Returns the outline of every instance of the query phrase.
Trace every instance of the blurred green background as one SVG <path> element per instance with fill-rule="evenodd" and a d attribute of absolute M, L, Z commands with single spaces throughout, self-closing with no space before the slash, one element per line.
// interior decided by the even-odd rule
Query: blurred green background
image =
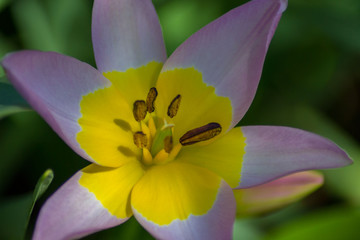
<path fill-rule="evenodd" d="M 348 152 L 355 161 L 354 165 L 341 169 L 324 171 L 326 178 L 326 183 L 321 189 L 302 201 L 273 214 L 252 219 L 240 219 L 235 222 L 234 239 L 256 240 L 261 239 L 360 239 L 360 34 L 360 0 L 289 0 L 289 6 L 283 16 L 269 49 L 258 91 L 252 106 L 240 125 L 282 125 L 300 128 L 314 132 L 331 139 Z M 37 181 L 46 169 L 51 168 L 56 175 L 46 194 L 35 205 L 26 238 L 30 238 L 38 211 L 45 199 L 73 174 L 88 163 L 75 154 L 50 128 L 35 112 L 26 110 L 26 103 L 20 100 L 11 102 L 11 95 L 17 95 L 4 85 L 2 77 L 0 83 L 0 122 L 0 239 L 21 239 L 31 203 L 32 195 Z M 93 0 L 0 0 L 0 58 L 9 52 L 21 49 L 36 49 L 59 52 L 79 59 L 95 66 L 91 40 L 91 12 Z M 246 1 L 226 0 L 153 0 L 163 28 L 168 55 L 189 36 L 206 24 Z M 132 219 L 121 226 L 92 235 L 85 239 L 153 239 L 133 218 Z M 4 73 L 0 69 L 0 77 Z"/>

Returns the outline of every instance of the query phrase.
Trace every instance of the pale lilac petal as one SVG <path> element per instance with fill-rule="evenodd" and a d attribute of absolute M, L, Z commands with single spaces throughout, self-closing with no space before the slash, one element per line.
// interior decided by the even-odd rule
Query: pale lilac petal
<path fill-rule="evenodd" d="M 130 68 L 136 68 L 146 64 L 151 61 L 164 62 L 166 58 L 166 53 L 160 25 L 154 8 L 150 0 L 94 0 L 92 24 L 92 35 L 95 57 L 98 69 L 103 72 L 114 71 L 124 71 Z"/>
<path fill-rule="evenodd" d="M 71 178 L 55 193 L 49 198 L 42 208 L 38 217 L 33 237 L 33 240 L 58 240 L 79 238 L 104 229 L 119 225 L 127 220 L 128 218 L 123 219 L 115 217 L 109 213 L 96 198 L 94 194 L 90 192 L 78 183 L 82 173 L 79 172 Z"/>
<path fill-rule="evenodd" d="M 245 152 L 241 174 L 241 179 L 240 188 L 246 188 L 265 183 L 279 177 L 295 172 L 314 169 L 324 169 L 341 167 L 351 164 L 352 162 L 348 155 L 334 143 L 327 139 L 315 134 L 301 130 L 288 127 L 262 126 L 249 126 L 241 128 L 246 140 Z"/>
<path fill-rule="evenodd" d="M 255 187 L 244 189 L 240 189 L 234 190 L 234 193 L 237 204 L 237 215 L 242 217 L 247 216 L 253 216 L 269 212 L 286 206 L 289 204 L 299 200 L 319 188 L 323 183 L 323 178 L 322 174 L 314 171 L 307 171 L 305 172 L 298 172 Z"/>
<path fill-rule="evenodd" d="M 133 208 L 133 212 L 135 217 L 141 225 L 157 239 L 168 240 L 166 239 L 179 240 L 185 239 L 190 240 L 217 240 L 219 239 L 228 240 L 232 239 L 232 232 L 235 219 L 236 205 L 234 197 L 231 188 L 223 181 L 222 181 L 216 202 L 206 215 L 197 216 L 191 215 L 185 220 L 175 220 L 167 225 L 159 225 L 149 221 Z"/>
<path fill-rule="evenodd" d="M 287 5 L 287 0 L 254 0 L 232 10 L 218 19 L 206 26 L 186 40 L 170 57 L 166 62 L 164 66 L 163 71 L 179 68 L 194 67 L 202 73 L 203 79 L 206 83 L 215 87 L 218 95 L 229 97 L 232 102 L 233 110 L 233 119 L 232 126 L 236 125 L 244 115 L 253 100 L 261 74 L 265 55 L 272 37 L 282 13 L 285 9 Z"/>
<path fill-rule="evenodd" d="M 80 101 L 82 96 L 94 91 L 99 88 L 103 88 L 111 83 L 105 78 L 95 69 L 89 65 L 67 56 L 52 52 L 28 51 L 22 51 L 5 56 L 2 64 L 10 81 L 19 92 L 28 102 L 47 122 L 67 144 L 83 157 L 91 161 L 90 157 L 81 149 L 76 139 L 76 134 L 81 130 L 77 120 L 81 116 L 80 111 Z"/>

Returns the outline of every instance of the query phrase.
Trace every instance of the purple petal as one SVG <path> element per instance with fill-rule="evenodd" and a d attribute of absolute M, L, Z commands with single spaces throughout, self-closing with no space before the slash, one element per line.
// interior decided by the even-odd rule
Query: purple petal
<path fill-rule="evenodd" d="M 245 127 L 240 127 L 246 139 L 245 155 L 243 161 L 243 165 L 241 173 L 241 179 L 240 188 L 246 188 L 265 183 L 274 179 L 294 172 L 315 169 L 320 169 L 335 168 L 345 166 L 351 164 L 352 162 L 345 152 L 334 143 L 327 139 L 315 134 L 301 130 L 287 127 L 263 126 L 249 126 Z"/>
<path fill-rule="evenodd" d="M 218 95 L 229 97 L 232 102 L 233 110 L 233 119 L 232 126 L 236 125 L 243 116 L 249 107 L 254 97 L 259 81 L 266 52 L 279 20 L 287 5 L 287 0 L 253 0 L 231 11 L 209 24 L 193 35 L 174 52 L 166 62 L 164 66 L 163 71 L 179 68 L 194 67 L 203 74 L 203 79 L 206 83 L 215 87 Z"/>
<path fill-rule="evenodd" d="M 122 219 L 110 214 L 108 210 L 97 200 L 94 194 L 89 192 L 89 190 L 83 187 L 78 183 L 82 173 L 79 172 L 71 178 L 56 192 L 49 198 L 41 210 L 37 221 L 33 237 L 33 240 L 54 240 L 79 238 L 104 229 L 119 225 L 127 220 L 128 218 Z"/>
<path fill-rule="evenodd" d="M 203 240 L 232 239 L 232 233 L 235 216 L 236 206 L 233 194 L 231 188 L 227 185 L 225 181 L 222 181 L 217 198 L 213 207 L 209 210 L 207 214 L 199 216 L 190 215 L 186 220 L 175 220 L 167 225 L 159 225 L 150 221 L 149 221 L 133 208 L 134 215 L 141 225 L 157 239 L 173 239 L 171 240 L 192 239 Z M 179 195 L 179 200 L 182 198 Z"/>
<path fill-rule="evenodd" d="M 51 52 L 29 51 L 21 51 L 6 56 L 2 63 L 8 77 L 12 84 L 29 103 L 47 122 L 62 139 L 80 155 L 86 159 L 91 160 L 89 156 L 82 150 L 76 140 L 76 134 L 81 130 L 77 120 L 81 116 L 80 111 L 80 101 L 83 95 L 87 94 L 110 84 L 110 82 L 105 78 L 95 69 L 89 65 L 73 58 L 56 53 Z"/>
<path fill-rule="evenodd" d="M 92 35 L 95 57 L 98 69 L 103 72 L 114 71 L 124 71 L 129 68 L 136 68 L 146 64 L 151 61 L 164 62 L 166 58 L 166 52 L 164 44 L 160 25 L 154 8 L 150 0 L 94 0 L 92 24 Z"/>

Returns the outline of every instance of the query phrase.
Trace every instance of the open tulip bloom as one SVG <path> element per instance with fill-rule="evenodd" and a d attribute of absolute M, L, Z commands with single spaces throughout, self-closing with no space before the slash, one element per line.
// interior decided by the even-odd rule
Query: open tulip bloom
<path fill-rule="evenodd" d="M 53 52 L 25 51 L 10 54 L 3 59 L 2 64 L 10 81 L 31 105 L 75 152 L 92 163 L 78 172 L 50 197 L 41 209 L 34 232 L 33 239 L 66 239 L 77 238 L 123 223 L 133 215 L 143 227 L 157 239 L 231 239 L 236 211 L 240 215 L 250 215 L 276 208 L 300 197 L 322 184 L 322 177 L 318 173 L 310 172 L 293 173 L 306 170 L 341 167 L 352 163 L 346 153 L 329 140 L 308 132 L 287 127 L 265 126 L 234 127 L 242 118 L 253 100 L 259 81 L 266 52 L 279 20 L 287 5 L 287 0 L 253 0 L 231 11 L 204 27 L 188 39 L 167 59 L 161 30 L 155 10 L 150 0 L 95 0 L 93 8 L 92 37 L 96 62 L 98 69 L 76 59 Z"/>

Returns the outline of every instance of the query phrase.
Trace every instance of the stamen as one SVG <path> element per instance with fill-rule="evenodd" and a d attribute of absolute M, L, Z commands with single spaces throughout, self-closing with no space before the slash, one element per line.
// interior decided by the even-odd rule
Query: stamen
<path fill-rule="evenodd" d="M 137 147 L 141 148 L 145 148 L 147 146 L 148 142 L 147 135 L 140 131 L 136 132 L 135 132 L 133 136 L 134 143 Z"/>
<path fill-rule="evenodd" d="M 141 121 L 140 124 L 141 129 L 140 131 L 144 134 L 146 135 L 147 139 L 147 143 L 146 147 L 149 148 L 150 148 L 152 143 L 152 139 L 149 127 L 143 122 L 145 121 Z"/>
<path fill-rule="evenodd" d="M 167 115 L 171 118 L 172 118 L 177 114 L 181 100 L 181 96 L 180 94 L 178 95 L 173 99 L 168 108 Z"/>
<path fill-rule="evenodd" d="M 143 157 L 142 159 L 144 164 L 149 165 L 151 165 L 153 162 L 153 158 L 151 154 L 147 148 L 143 148 Z"/>
<path fill-rule="evenodd" d="M 157 97 L 158 93 L 155 87 L 152 87 L 149 91 L 149 93 L 148 93 L 146 101 L 147 109 L 148 112 L 151 113 L 155 110 L 154 103 Z"/>
<path fill-rule="evenodd" d="M 164 148 L 165 152 L 170 153 L 173 147 L 173 140 L 172 136 L 166 136 L 164 140 Z"/>
<path fill-rule="evenodd" d="M 220 124 L 216 123 L 210 123 L 208 124 L 198 128 L 196 128 L 185 133 L 179 140 L 182 145 L 189 145 L 194 144 L 201 141 L 205 141 L 210 139 L 216 136 L 221 133 L 222 129 Z"/>
<path fill-rule="evenodd" d="M 157 153 L 153 160 L 154 163 L 157 164 L 163 164 L 167 162 L 169 154 L 163 149 Z"/>
<path fill-rule="evenodd" d="M 182 147 L 183 146 L 179 143 L 175 145 L 169 154 L 169 158 L 168 156 L 169 161 L 174 160 L 176 156 L 177 156 L 180 151 Z"/>
<path fill-rule="evenodd" d="M 150 131 L 151 138 L 154 138 L 157 130 L 156 129 L 155 123 L 151 115 L 149 116 L 148 127 Z"/>
<path fill-rule="evenodd" d="M 144 120 L 146 116 L 147 110 L 147 106 L 144 100 L 138 100 L 134 102 L 133 107 L 133 113 L 135 120 L 139 122 L 140 121 Z"/>

